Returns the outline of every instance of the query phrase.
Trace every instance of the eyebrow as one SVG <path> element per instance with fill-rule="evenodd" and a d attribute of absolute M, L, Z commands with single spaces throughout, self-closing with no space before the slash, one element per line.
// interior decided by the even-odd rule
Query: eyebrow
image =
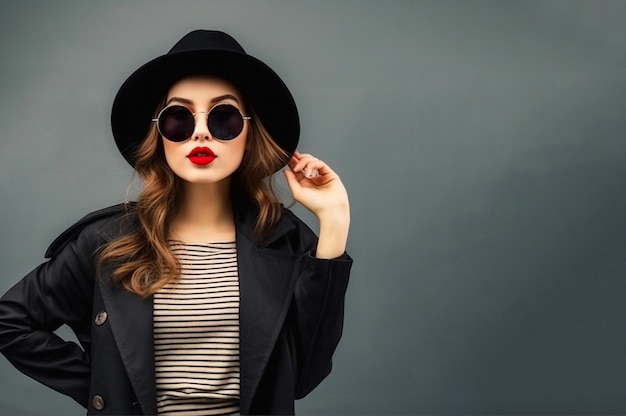
<path fill-rule="evenodd" d="M 211 104 L 228 99 L 231 99 L 240 104 L 239 100 L 233 95 L 231 94 L 226 94 L 219 96 L 215 97 L 209 101 L 209 104 Z M 182 104 L 194 105 L 193 101 L 190 100 L 185 98 L 177 97 L 172 97 L 167 101 L 166 106 L 170 104 L 170 103 L 174 101 L 184 103 Z"/>

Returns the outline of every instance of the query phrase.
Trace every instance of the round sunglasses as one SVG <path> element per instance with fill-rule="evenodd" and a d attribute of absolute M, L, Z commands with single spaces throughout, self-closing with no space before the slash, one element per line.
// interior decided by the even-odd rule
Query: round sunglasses
<path fill-rule="evenodd" d="M 163 108 L 159 113 L 152 121 L 157 123 L 157 128 L 160 134 L 169 141 L 176 142 L 183 142 L 189 139 L 193 134 L 195 127 L 195 116 L 200 113 L 205 113 L 207 116 L 207 123 L 209 131 L 213 138 L 220 140 L 231 140 L 239 136 L 243 129 L 244 124 L 244 120 L 250 120 L 251 116 L 244 116 L 238 108 L 229 104 L 218 104 L 210 109 L 208 112 L 198 112 L 194 113 L 185 106 L 178 105 L 174 105 Z"/>

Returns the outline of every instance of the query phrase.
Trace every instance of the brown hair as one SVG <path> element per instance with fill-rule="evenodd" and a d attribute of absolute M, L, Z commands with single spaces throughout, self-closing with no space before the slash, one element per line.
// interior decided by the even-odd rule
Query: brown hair
<path fill-rule="evenodd" d="M 162 141 L 154 123 L 146 137 L 137 148 L 135 169 L 144 186 L 139 195 L 135 209 L 140 226 L 136 232 L 121 237 L 103 246 L 99 254 L 98 261 L 99 266 L 106 261 L 113 261 L 114 265 L 111 277 L 113 284 L 143 297 L 151 295 L 168 283 L 178 278 L 180 271 L 180 264 L 168 245 L 169 230 L 182 202 L 182 192 L 181 181 L 170 169 L 165 159 Z M 233 175 L 232 186 L 259 207 L 255 231 L 256 240 L 261 240 L 273 230 L 281 218 L 282 208 L 272 186 L 271 175 L 288 161 L 288 154 L 276 144 L 261 122 L 253 110 L 248 137 L 248 146 L 240 166 Z"/>

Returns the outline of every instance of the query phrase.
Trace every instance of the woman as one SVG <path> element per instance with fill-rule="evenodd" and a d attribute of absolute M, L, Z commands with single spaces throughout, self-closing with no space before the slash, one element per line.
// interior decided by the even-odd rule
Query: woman
<path fill-rule="evenodd" d="M 295 401 L 312 391 L 331 370 L 331 358 L 342 333 L 344 297 L 352 260 L 345 252 L 349 223 L 349 205 L 346 191 L 337 175 L 323 162 L 312 156 L 295 152 L 299 134 L 298 112 L 289 90 L 271 68 L 249 55 L 227 33 L 195 30 L 184 37 L 166 54 L 143 65 L 129 77 L 118 92 L 112 108 L 112 131 L 119 150 L 145 182 L 137 203 L 127 203 L 91 213 L 60 235 L 45 254 L 50 260 L 33 270 L 0 299 L 0 350 L 20 371 L 79 402 L 92 414 L 293 414 Z M 287 163 L 284 173 L 295 200 L 313 212 L 319 221 L 319 237 L 277 201 L 267 178 Z M 64 323 L 73 329 L 81 345 L 64 341 L 52 332 Z"/>

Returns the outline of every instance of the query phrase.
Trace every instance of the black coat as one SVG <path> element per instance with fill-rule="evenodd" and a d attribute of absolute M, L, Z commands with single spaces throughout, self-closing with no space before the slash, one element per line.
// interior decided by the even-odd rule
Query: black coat
<path fill-rule="evenodd" d="M 152 298 L 142 299 L 137 295 L 112 287 L 109 283 L 111 264 L 104 264 L 96 278 L 95 252 L 102 244 L 136 228 L 138 223 L 132 209 L 119 205 L 89 214 L 58 237 L 45 254 L 50 260 L 29 273 L 0 299 L 0 350 L 14 366 L 27 375 L 74 399 L 95 415 L 157 414 L 152 320 Z M 235 213 L 238 268 L 240 287 L 240 408 L 241 414 L 294 414 L 294 400 L 305 396 L 330 373 L 332 355 L 340 339 L 343 325 L 344 298 L 352 261 L 346 253 L 338 259 L 324 260 L 312 257 L 317 240 L 313 232 L 287 209 L 274 233 L 258 245 L 253 238 L 256 211 L 249 208 Z M 80 344 L 64 341 L 53 333 L 63 323 L 73 329 Z"/>

